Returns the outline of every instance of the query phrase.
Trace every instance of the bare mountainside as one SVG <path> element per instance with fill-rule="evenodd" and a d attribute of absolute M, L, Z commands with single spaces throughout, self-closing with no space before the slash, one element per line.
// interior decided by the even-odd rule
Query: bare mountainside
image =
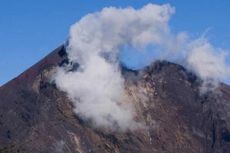
<path fill-rule="evenodd" d="M 19 153 L 230 153 L 230 87 L 222 83 L 219 88 L 213 92 L 201 95 L 199 92 L 200 79 L 179 65 L 163 61 L 158 61 L 138 71 L 135 71 L 122 67 L 122 74 L 125 79 L 125 90 L 137 110 L 137 115 L 136 120 L 141 122 L 147 127 L 139 129 L 125 132 L 93 128 L 90 123 L 82 120 L 73 111 L 73 105 L 64 92 L 59 91 L 55 84 L 49 80 L 54 67 L 62 65 L 67 62 L 65 49 L 62 45 L 38 63 L 8 83 L 0 87 L 0 153 L 6 152 Z"/>

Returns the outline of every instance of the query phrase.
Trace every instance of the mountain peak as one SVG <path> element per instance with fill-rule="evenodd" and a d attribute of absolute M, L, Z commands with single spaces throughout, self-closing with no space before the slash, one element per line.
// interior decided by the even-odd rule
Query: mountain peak
<path fill-rule="evenodd" d="M 122 74 L 125 79 L 125 90 L 126 94 L 137 110 L 135 120 L 139 121 L 146 127 L 141 129 L 131 130 L 123 132 L 115 131 L 111 131 L 107 129 L 102 130 L 92 127 L 89 122 L 84 120 L 73 112 L 75 107 L 65 93 L 59 90 L 50 79 L 53 69 L 57 66 L 61 66 L 68 62 L 64 46 L 61 46 L 46 57 L 16 78 L 11 81 L 0 88 L 0 152 L 31 152 L 35 153 L 44 152 L 63 152 L 67 153 L 76 152 L 93 152 L 98 153 L 105 152 L 120 152 L 133 153 L 137 152 L 150 153 L 169 153 L 173 152 L 182 153 L 206 153 L 217 152 L 228 153 L 230 145 L 230 126 L 229 109 L 230 90 L 229 86 L 222 84 L 214 93 L 200 94 L 199 89 L 200 82 L 199 78 L 179 65 L 165 61 L 157 61 L 146 67 L 140 70 L 130 70 L 122 66 Z"/>

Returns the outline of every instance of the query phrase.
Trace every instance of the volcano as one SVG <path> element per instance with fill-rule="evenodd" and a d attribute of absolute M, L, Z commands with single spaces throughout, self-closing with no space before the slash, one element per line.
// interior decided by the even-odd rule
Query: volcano
<path fill-rule="evenodd" d="M 42 60 L 20 75 L 11 81 L 0 87 L 0 153 L 108 153 L 230 153 L 230 87 L 222 83 L 215 91 L 202 94 L 198 91 L 202 81 L 194 74 L 190 72 L 180 65 L 164 61 L 157 61 L 146 67 L 140 70 L 131 70 L 122 66 L 122 74 L 125 79 L 125 87 L 126 93 L 130 98 L 137 109 L 138 114 L 137 119 L 147 125 L 147 128 L 134 130 L 129 130 L 124 132 L 104 130 L 96 128 L 92 128 L 89 123 L 83 120 L 73 112 L 74 106 L 63 91 L 58 90 L 54 82 L 50 81 L 53 69 L 58 66 L 62 66 L 68 63 L 67 54 L 63 45 L 62 45 Z M 76 64 L 73 68 L 73 70 L 77 68 Z"/>

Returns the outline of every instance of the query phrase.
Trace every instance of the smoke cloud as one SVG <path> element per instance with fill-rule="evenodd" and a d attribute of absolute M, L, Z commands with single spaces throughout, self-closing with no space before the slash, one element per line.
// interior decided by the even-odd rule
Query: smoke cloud
<path fill-rule="evenodd" d="M 215 90 L 218 86 L 220 81 L 226 81 L 230 76 L 230 70 L 229 66 L 230 66 L 227 62 L 227 59 L 229 56 L 228 52 L 222 49 L 216 48 L 211 44 L 209 43 L 207 39 L 201 37 L 201 38 L 198 39 L 193 41 L 189 44 L 189 49 L 187 59 L 187 67 L 196 74 L 203 80 L 203 84 L 200 89 L 201 89 L 201 93 L 206 93 L 204 92 Z"/>
<path fill-rule="evenodd" d="M 155 53 L 154 57 L 147 57 L 154 59 L 161 59 L 176 62 L 183 65 L 187 68 L 192 71 L 205 80 L 211 79 L 218 81 L 229 76 L 228 66 L 225 61 L 227 56 L 224 52 L 219 54 L 217 49 L 212 46 L 205 38 L 199 38 L 193 40 L 184 32 L 176 33 L 172 33 L 168 23 L 171 16 L 176 10 L 168 4 L 162 5 L 149 4 L 137 10 L 131 7 L 127 8 L 119 8 L 111 7 L 105 8 L 98 12 L 86 15 L 79 21 L 70 28 L 69 41 L 67 48 L 68 58 L 72 63 L 79 63 L 78 69 L 73 71 L 69 71 L 71 64 L 57 68 L 57 72 L 54 79 L 58 88 L 66 93 L 75 106 L 75 113 L 84 119 L 91 121 L 94 126 L 107 128 L 124 130 L 138 128 L 138 123 L 134 120 L 136 113 L 133 105 L 126 96 L 124 86 L 124 78 L 122 77 L 119 65 L 122 62 L 126 63 L 130 61 L 121 61 L 122 58 L 120 53 L 127 47 L 133 51 L 144 52 L 152 48 Z"/>

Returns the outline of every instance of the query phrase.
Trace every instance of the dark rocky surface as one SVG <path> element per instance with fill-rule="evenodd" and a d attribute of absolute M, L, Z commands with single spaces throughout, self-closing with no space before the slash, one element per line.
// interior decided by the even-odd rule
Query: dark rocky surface
<path fill-rule="evenodd" d="M 0 153 L 6 152 L 17 153 L 230 153 L 230 86 L 223 84 L 215 91 L 201 95 L 199 91 L 199 84 L 202 82 L 194 75 L 185 70 L 182 66 L 164 61 L 159 61 L 154 63 L 140 71 L 133 71 L 123 68 L 122 72 L 126 80 L 125 84 L 127 94 L 131 99 L 137 110 L 138 115 L 136 119 L 146 124 L 148 128 L 124 132 L 110 132 L 106 130 L 100 130 L 92 128 L 73 113 L 73 106 L 64 93 L 58 90 L 55 85 L 50 80 L 53 68 L 68 63 L 63 45 L 61 46 L 41 61 L 19 76 L 8 83 L 0 87 Z M 74 70 L 77 65 L 73 66 Z"/>

